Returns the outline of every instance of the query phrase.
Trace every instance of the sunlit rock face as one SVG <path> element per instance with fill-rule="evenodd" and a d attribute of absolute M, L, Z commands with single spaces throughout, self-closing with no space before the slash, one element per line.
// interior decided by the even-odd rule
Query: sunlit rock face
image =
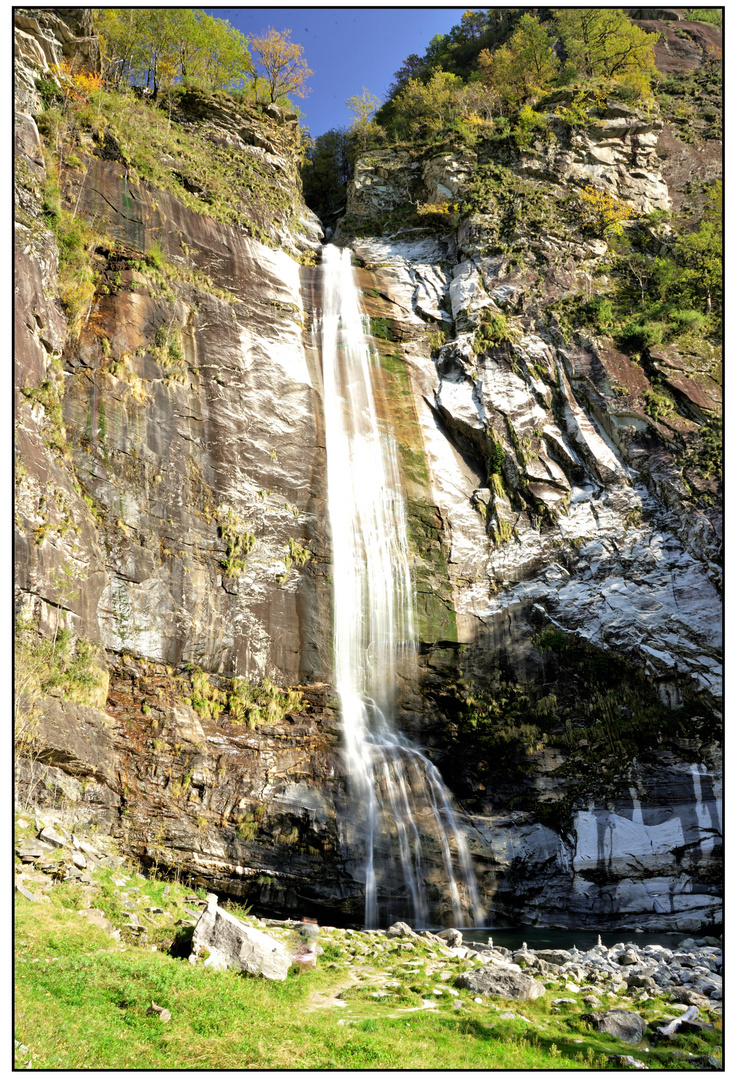
<path fill-rule="evenodd" d="M 105 710 L 50 699 L 41 711 L 39 760 L 20 763 L 20 789 L 105 824 L 140 859 L 271 911 L 361 923 L 364 905 L 363 851 L 348 814 L 343 747 L 332 677 L 330 533 L 327 519 L 321 365 L 312 325 L 322 303 L 317 268 L 302 265 L 320 246 L 321 226 L 300 200 L 292 118 L 276 110 L 256 120 L 221 102 L 188 99 L 188 123 L 206 129 L 213 151 L 235 152 L 267 169 L 280 195 L 277 211 L 257 217 L 260 239 L 190 208 L 89 147 L 81 169 L 70 168 L 66 204 L 110 239 L 96 251 L 97 291 L 79 336 L 71 336 L 59 297 L 58 249 L 41 211 L 45 170 L 35 77 L 76 50 L 95 68 L 97 41 L 84 13 L 18 13 L 16 304 L 16 578 L 18 606 L 51 638 L 59 622 L 106 650 L 112 685 Z M 420 650 L 418 679 L 401 672 L 400 724 L 439 769 L 455 796 L 488 919 L 501 922 L 694 930 L 720 922 L 720 755 L 714 724 L 720 690 L 720 505 L 717 487 L 682 473 L 677 456 L 704 420 L 721 412 L 716 358 L 685 355 L 672 345 L 653 350 L 646 369 L 604 337 L 575 342 L 546 317 L 551 304 L 589 291 L 607 251 L 606 241 L 572 230 L 562 237 L 539 225 L 520 236 L 513 258 L 497 246 L 498 220 L 475 212 L 437 234 L 341 235 L 352 247 L 374 332 L 377 408 L 399 443 Z M 573 645 L 586 664 L 626 663 L 663 710 L 689 703 L 689 720 L 672 736 L 652 725 L 633 750 L 586 751 L 576 712 L 564 746 L 528 745 L 516 760 L 493 761 L 478 732 L 460 723 L 457 702 L 477 687 L 496 694 L 498 671 L 534 703 L 571 686 Z M 560 128 L 554 148 L 533 144 L 502 162 L 551 198 L 594 182 L 640 212 L 682 205 L 686 175 L 716 175 L 711 143 L 687 144 L 674 128 L 612 102 L 583 134 Z M 364 224 L 407 203 L 459 201 L 483 157 L 473 148 L 445 146 L 421 154 L 375 153 L 357 162 L 347 213 Z M 190 687 L 175 684 L 192 663 L 211 675 L 224 694 L 232 676 L 307 686 L 303 710 L 251 728 L 193 706 Z M 655 420 L 646 406 L 655 383 L 672 392 L 678 409 Z M 441 853 L 429 857 L 432 898 L 441 896 Z M 553 655 L 539 638 L 544 629 L 563 635 L 566 651 Z M 163 273 L 144 259 L 156 243 L 167 266 Z M 302 565 L 292 557 L 295 543 L 312 554 Z M 482 335 L 505 322 L 508 336 Z"/>

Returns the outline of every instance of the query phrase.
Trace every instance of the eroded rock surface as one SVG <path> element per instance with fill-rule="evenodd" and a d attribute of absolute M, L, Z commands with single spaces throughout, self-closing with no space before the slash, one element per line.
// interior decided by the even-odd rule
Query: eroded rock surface
<path fill-rule="evenodd" d="M 551 310 L 594 289 L 609 246 L 559 217 L 564 198 L 593 183 L 641 214 L 684 205 L 689 179 L 717 176 L 716 113 L 693 142 L 676 115 L 647 115 L 609 99 L 580 131 L 564 121 L 564 92 L 544 103 L 554 141 L 473 150 L 450 142 L 418 152 L 371 153 L 357 163 L 341 242 L 351 241 L 376 339 L 379 408 L 400 446 L 417 595 L 418 676 L 403 672 L 399 722 L 432 757 L 463 804 L 460 815 L 489 915 L 502 921 L 696 930 L 720 921 L 720 509 L 718 484 L 682 463 L 703 426 L 721 414 L 719 359 L 665 345 L 640 364 L 604 336 L 573 337 Z M 225 222 L 209 213 L 211 195 L 181 159 L 165 164 L 177 181 L 164 190 L 132 173 L 118 146 L 86 134 L 62 184 L 62 204 L 98 230 L 92 257 L 97 283 L 85 317 L 75 329 L 60 298 L 57 243 L 43 216 L 46 169 L 37 76 L 70 55 L 96 71 L 99 46 L 83 9 L 18 10 L 16 45 L 16 575 L 18 611 L 51 640 L 61 629 L 104 650 L 111 692 L 91 705 L 49 697 L 40 709 L 33 754 L 20 760 L 21 790 L 48 803 L 62 799 L 110 830 L 142 861 L 275 911 L 298 912 L 304 900 L 336 920 L 361 922 L 363 849 L 351 823 L 336 707 L 330 689 L 330 585 L 319 359 L 312 330 L 320 305 L 318 274 L 308 265 L 321 243 L 321 226 L 301 201 L 295 118 L 274 106 L 258 116 L 222 96 L 183 94 L 172 121 L 233 161 L 232 214 Z M 467 721 L 466 696 L 526 692 L 535 709 L 572 679 L 581 706 L 561 721 L 554 746 L 522 729 L 516 758 Z M 478 174 L 490 179 L 488 204 L 459 216 L 446 232 L 366 236 L 366 224 L 412 202 L 458 202 Z M 225 707 L 235 678 L 264 679 L 304 691 L 306 708 L 250 726 Z M 617 741 L 629 718 L 580 674 L 608 661 L 640 674 L 647 726 Z M 682 21 L 656 48 L 664 71 L 705 65 L 714 29 Z M 500 163 L 542 214 L 502 240 L 502 195 L 492 170 Z M 442 852 L 433 851 L 429 885 L 441 915 Z M 675 405 L 662 415 L 650 403 L 662 386 Z M 193 682 L 198 669 L 214 681 L 202 699 Z M 680 709 L 686 717 L 673 733 L 665 712 Z M 641 969 L 629 978 L 656 982 L 659 972 Z M 610 740 L 587 750 L 587 732 Z"/>

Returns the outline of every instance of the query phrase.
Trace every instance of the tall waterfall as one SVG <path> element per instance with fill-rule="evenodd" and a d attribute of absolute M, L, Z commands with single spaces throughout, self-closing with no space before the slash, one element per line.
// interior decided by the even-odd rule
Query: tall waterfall
<path fill-rule="evenodd" d="M 348 251 L 328 246 L 323 251 L 323 306 L 321 329 L 329 508 L 333 547 L 334 671 L 342 712 L 349 777 L 357 821 L 365 841 L 365 926 L 378 927 L 381 916 L 381 897 L 391 896 L 388 915 L 409 918 L 416 927 L 436 919 L 437 899 L 442 896 L 445 915 L 458 925 L 479 921 L 483 918 L 467 845 L 452 808 L 450 795 L 433 763 L 393 727 L 398 663 L 415 655 L 412 609 L 412 584 L 408 558 L 405 513 L 394 439 L 379 424 L 371 380 L 372 357 Z M 441 878 L 430 867 L 429 854 L 443 869 Z"/>

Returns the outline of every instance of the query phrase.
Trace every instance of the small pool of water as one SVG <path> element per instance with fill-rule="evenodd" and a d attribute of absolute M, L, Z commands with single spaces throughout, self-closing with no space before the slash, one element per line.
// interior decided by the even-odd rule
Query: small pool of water
<path fill-rule="evenodd" d="M 470 928 L 460 928 L 464 941 L 479 944 L 486 944 L 490 936 L 493 940 L 494 945 L 514 950 L 520 948 L 525 941 L 529 949 L 546 949 L 553 948 L 569 950 L 575 945 L 582 953 L 598 944 L 598 931 L 587 929 L 561 929 L 530 927 L 474 927 Z M 681 932 L 677 933 L 636 932 L 632 930 L 621 929 L 600 932 L 602 944 L 609 948 L 618 943 L 632 943 L 639 948 L 653 943 L 672 950 L 689 936 L 698 937 Z"/>

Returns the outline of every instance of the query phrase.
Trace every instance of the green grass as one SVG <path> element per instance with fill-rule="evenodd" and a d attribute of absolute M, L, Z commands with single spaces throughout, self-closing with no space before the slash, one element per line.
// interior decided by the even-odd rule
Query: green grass
<path fill-rule="evenodd" d="M 182 931 L 171 920 L 156 933 L 151 926 L 144 946 L 125 928 L 121 944 L 75 914 L 85 897 L 80 884 L 66 883 L 53 888 L 49 904 L 33 904 L 19 896 L 16 906 L 16 1039 L 29 1050 L 17 1059 L 22 1068 L 30 1055 L 35 1069 L 111 1068 L 412 1069 L 431 1067 L 446 1069 L 574 1069 L 607 1067 L 607 1054 L 629 1053 L 656 1068 L 673 1064 L 670 1048 L 631 1047 L 590 1031 L 579 1016 L 590 1008 L 581 1002 L 556 1009 L 552 1001 L 562 991 L 554 979 L 545 997 L 532 1003 L 488 998 L 478 1005 L 469 992 L 433 994 L 433 987 L 452 987 L 456 976 L 472 963 L 441 955 L 429 942 L 406 952 L 387 940 L 321 928 L 320 941 L 325 950 L 315 970 L 292 971 L 285 982 L 272 982 L 188 964 L 186 946 L 178 959 L 165 950 Z M 123 915 L 122 894 L 140 898 L 140 911 L 153 902 L 174 916 L 182 915 L 190 891 L 180 884 L 161 882 L 124 871 L 96 869 L 93 875 L 100 890 L 92 902 L 118 924 Z M 676 1045 L 695 1054 L 712 1053 L 719 1036 L 691 1036 Z M 658 998 L 639 1006 L 650 1023 L 667 1014 L 667 1003 Z M 169 1025 L 146 1013 L 152 1000 L 172 1013 Z M 245 908 L 228 904 L 229 911 L 253 923 Z M 127 888 L 114 885 L 121 874 L 128 879 Z M 364 955 L 380 944 L 379 956 Z M 288 942 L 292 931 L 276 932 Z M 338 995 L 344 1006 L 328 1004 Z M 620 1005 L 637 1007 L 625 998 Z"/>

